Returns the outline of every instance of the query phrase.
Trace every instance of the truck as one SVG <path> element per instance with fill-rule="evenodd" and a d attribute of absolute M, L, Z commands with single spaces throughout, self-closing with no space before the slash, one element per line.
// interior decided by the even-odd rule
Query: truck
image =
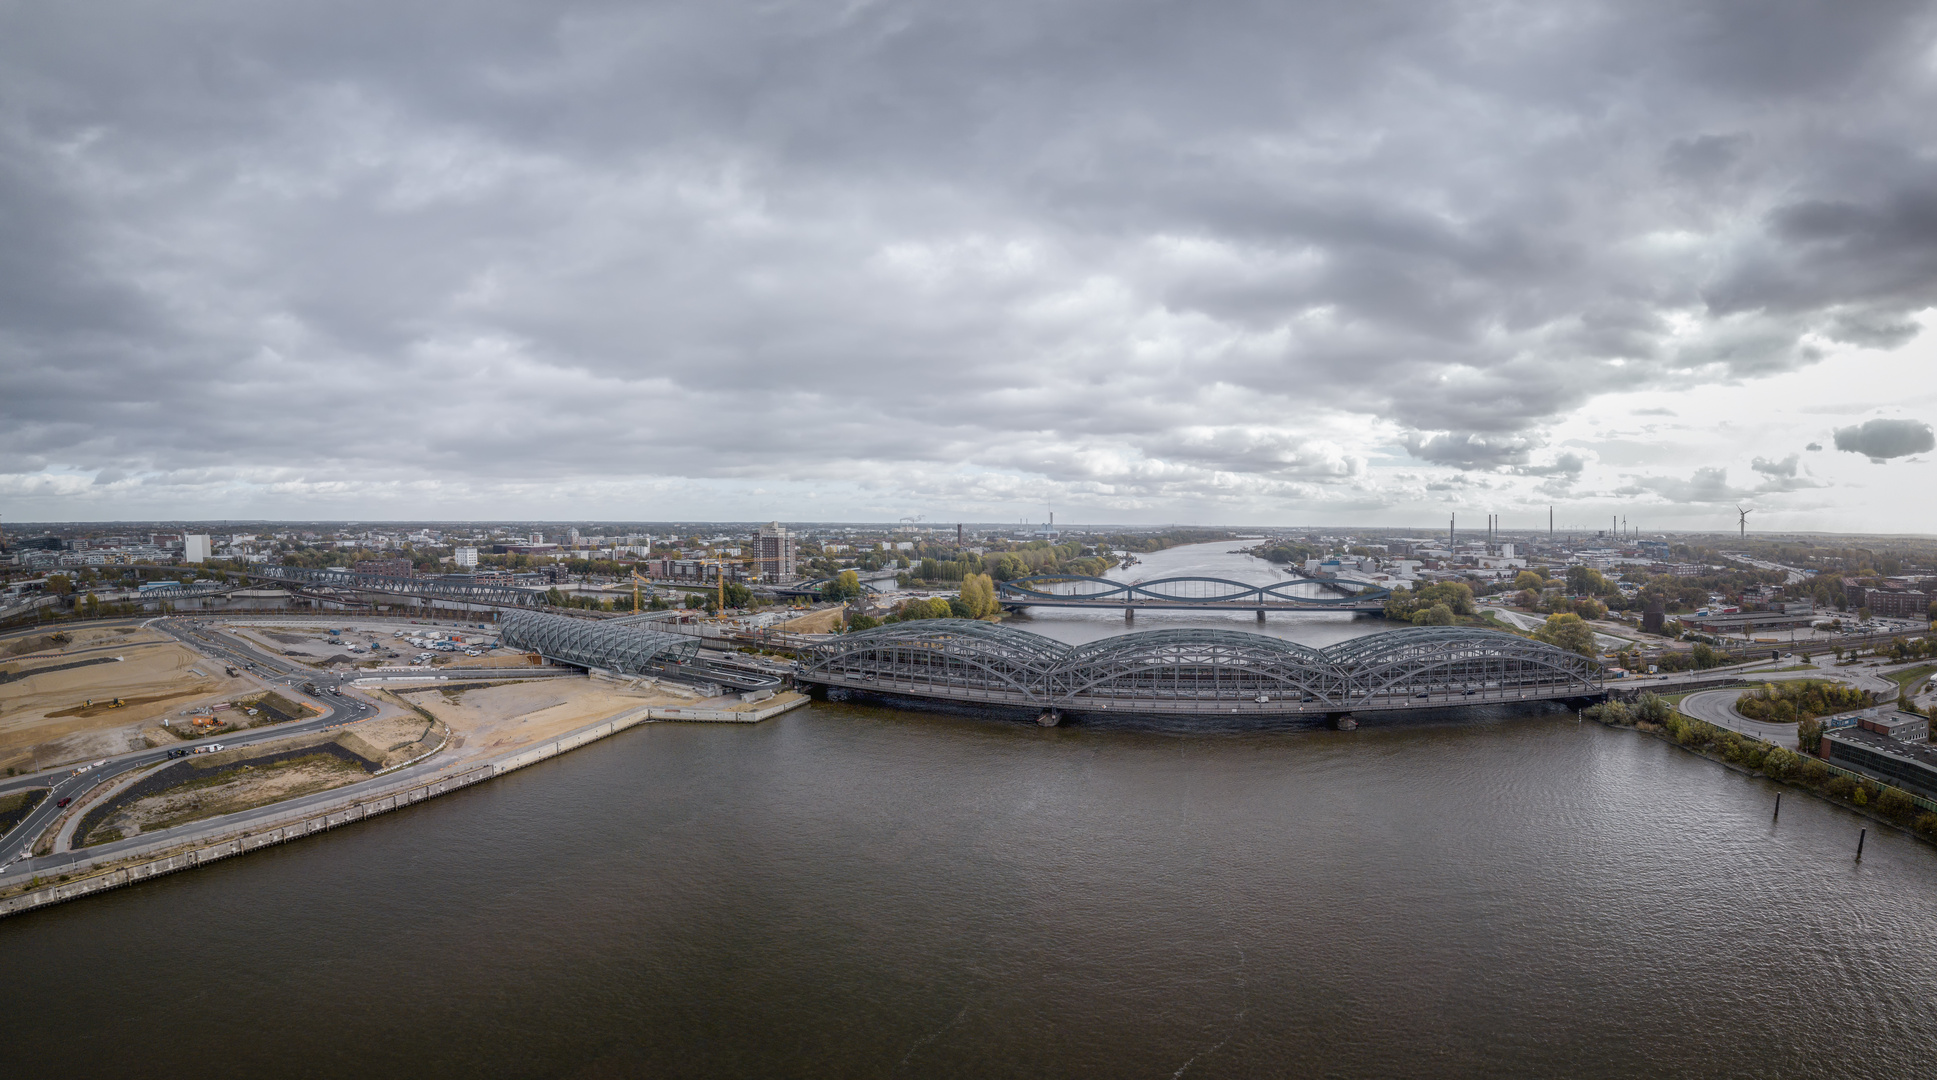
<path fill-rule="evenodd" d="M 237 668 L 228 665 L 225 669 L 226 675 L 230 677 L 238 677 L 240 673 Z"/>
<path fill-rule="evenodd" d="M 224 748 L 222 744 L 206 744 L 206 745 L 195 747 L 193 753 L 198 754 L 212 753 L 220 751 Z"/>

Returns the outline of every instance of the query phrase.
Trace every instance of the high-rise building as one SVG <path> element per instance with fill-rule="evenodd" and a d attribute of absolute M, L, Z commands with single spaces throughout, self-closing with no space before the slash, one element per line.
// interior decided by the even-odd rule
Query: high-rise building
<path fill-rule="evenodd" d="M 795 536 L 775 521 L 760 527 L 752 546 L 753 562 L 761 580 L 772 583 L 790 582 L 796 577 Z"/>
<path fill-rule="evenodd" d="M 478 552 L 476 547 L 456 547 L 454 551 L 454 562 L 458 567 L 475 568 L 478 563 Z"/>
<path fill-rule="evenodd" d="M 203 563 L 212 556 L 212 547 L 210 535 L 205 534 L 188 534 L 183 536 L 184 544 L 184 561 L 191 563 Z"/>

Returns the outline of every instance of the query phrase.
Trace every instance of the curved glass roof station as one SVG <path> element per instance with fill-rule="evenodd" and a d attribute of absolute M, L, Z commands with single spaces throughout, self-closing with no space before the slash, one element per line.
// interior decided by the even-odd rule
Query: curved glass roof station
<path fill-rule="evenodd" d="M 1462 627 L 1403 628 L 1316 649 L 1263 635 L 1221 629 L 1183 628 L 1131 633 L 1073 646 L 1009 626 L 957 619 L 935 619 L 893 624 L 842 636 L 802 649 L 796 675 L 799 682 L 959 701 L 1083 711 L 1286 714 L 1429 707 L 1581 696 L 1600 693 L 1603 671 L 1598 661 L 1496 630 Z"/>
<path fill-rule="evenodd" d="M 700 646 L 699 638 L 538 612 L 508 610 L 501 619 L 501 641 L 504 645 L 537 653 L 558 662 L 630 675 L 644 674 L 659 664 L 691 662 Z"/>
<path fill-rule="evenodd" d="M 1029 705 L 1037 704 L 1045 678 L 1070 648 L 1052 639 L 1004 625 L 964 619 L 931 619 L 892 624 L 845 635 L 804 652 L 802 666 L 848 685 L 867 686 L 918 695 L 933 687 L 933 696 Z"/>
<path fill-rule="evenodd" d="M 1188 628 L 1138 632 L 1103 639 L 1072 648 L 1053 674 L 1048 689 L 1054 700 L 1065 701 L 1081 698 L 1117 701 L 1160 700 L 1183 701 L 1290 697 L 1299 701 L 1342 701 L 1345 686 L 1323 652 L 1278 638 L 1236 631 Z"/>

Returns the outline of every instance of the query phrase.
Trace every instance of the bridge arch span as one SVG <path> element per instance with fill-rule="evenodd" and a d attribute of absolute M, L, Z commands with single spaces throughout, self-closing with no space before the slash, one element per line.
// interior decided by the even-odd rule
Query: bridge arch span
<path fill-rule="evenodd" d="M 1398 709 L 1591 696 L 1602 693 L 1603 670 L 1596 660 L 1496 630 L 1465 627 L 1404 628 L 1315 649 L 1276 638 L 1228 630 L 1184 628 L 1127 634 L 1074 646 L 1014 628 L 962 619 L 935 619 L 893 624 L 832 639 L 803 649 L 795 677 L 803 684 L 854 688 L 908 696 L 1075 711 L 1289 714 Z"/>

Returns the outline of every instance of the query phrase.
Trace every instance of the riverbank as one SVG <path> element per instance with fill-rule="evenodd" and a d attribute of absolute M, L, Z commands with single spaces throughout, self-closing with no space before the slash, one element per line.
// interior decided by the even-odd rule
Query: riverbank
<path fill-rule="evenodd" d="M 553 740 L 433 779 L 413 778 L 402 783 L 343 792 L 343 798 L 323 806 L 309 805 L 240 824 L 220 824 L 189 837 L 160 838 L 153 847 L 123 853 L 45 882 L 40 876 L 0 890 L 0 918 L 104 892 L 318 833 L 418 803 L 541 762 L 644 723 L 702 721 L 756 723 L 807 704 L 805 695 L 792 695 L 740 709 L 696 710 L 689 707 L 650 705 L 574 731 Z"/>
<path fill-rule="evenodd" d="M 1937 804 L 1828 763 L 1816 757 L 1803 755 L 1674 711 L 1664 725 L 1638 719 L 1608 718 L 1600 706 L 1585 709 L 1581 715 L 1611 728 L 1624 729 L 1652 737 L 1741 774 L 1761 777 L 1806 793 L 1833 806 L 1859 814 L 1883 826 L 1937 847 Z"/>

